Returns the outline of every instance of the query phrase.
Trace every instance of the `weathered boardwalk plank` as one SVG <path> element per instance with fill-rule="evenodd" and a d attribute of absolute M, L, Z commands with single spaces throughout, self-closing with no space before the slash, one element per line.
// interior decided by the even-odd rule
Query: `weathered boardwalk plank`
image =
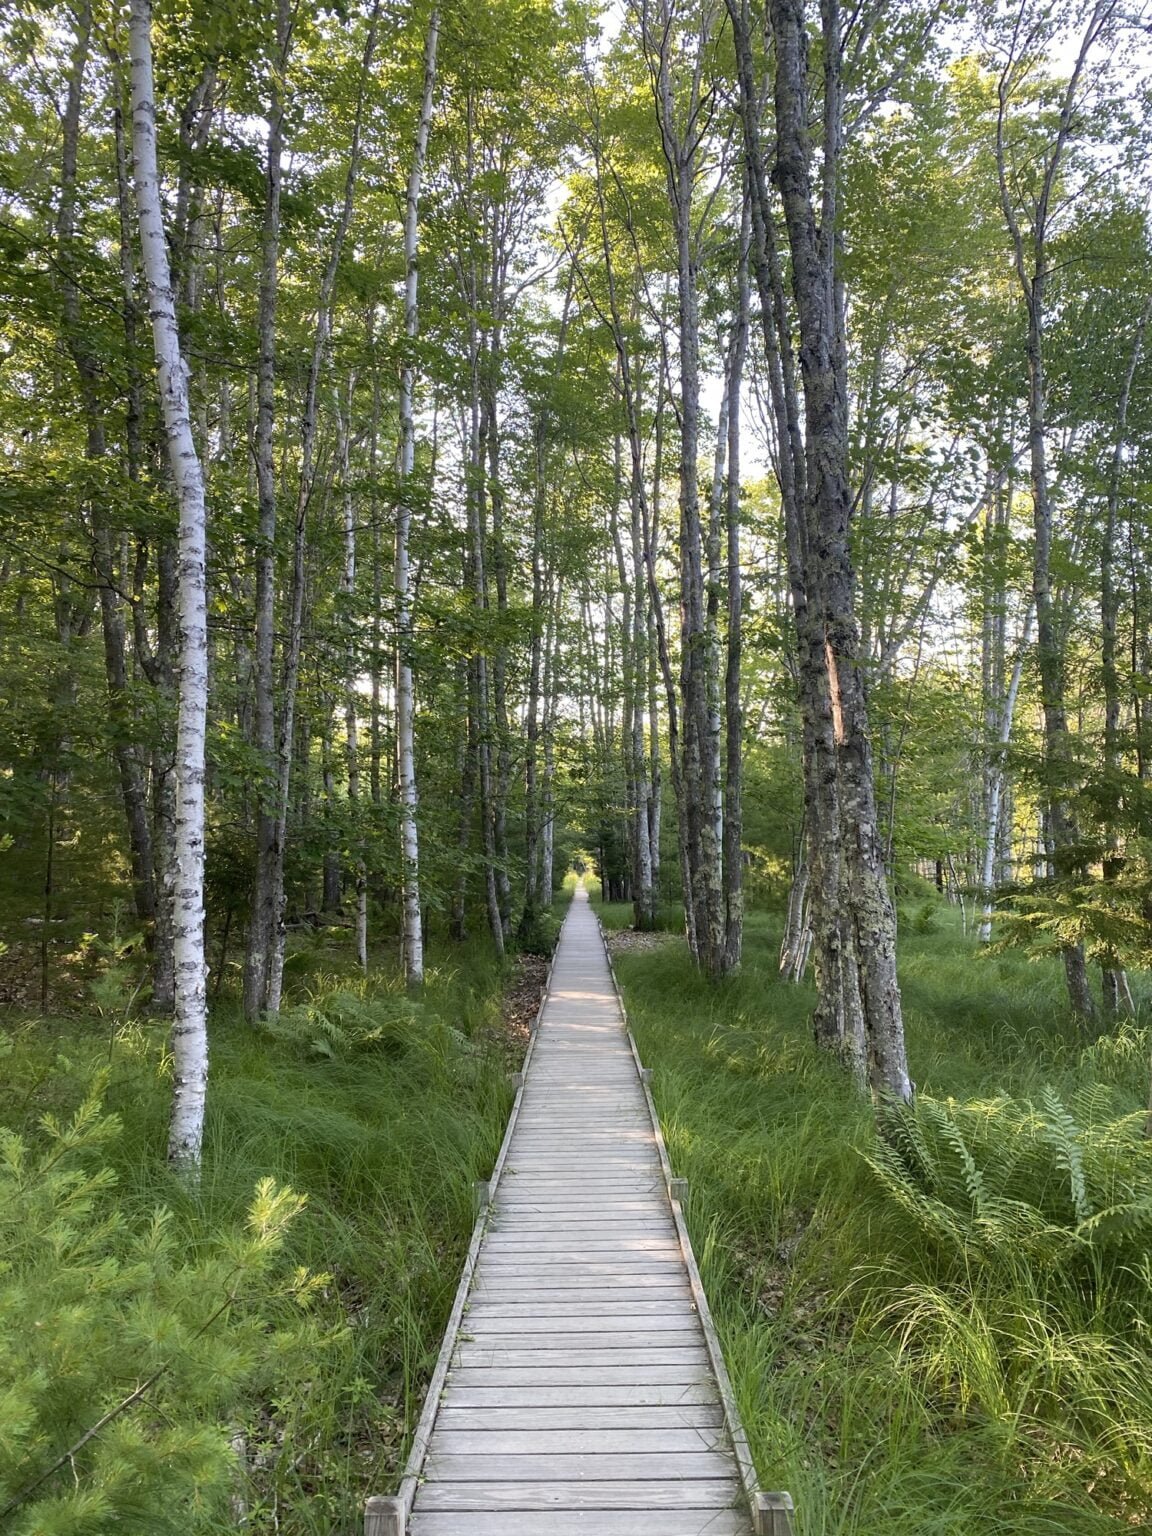
<path fill-rule="evenodd" d="M 609 1536 L 751 1536 L 752 1530 L 784 1531 L 750 1513 L 751 1468 L 731 1404 L 678 1205 L 670 1197 L 667 1161 L 613 984 L 599 928 L 581 889 L 566 919 L 509 1132 L 494 1177 L 492 1204 L 473 1244 L 453 1323 L 451 1357 L 445 1351 L 400 1500 L 381 1502 L 367 1526 L 374 1536 Z"/>

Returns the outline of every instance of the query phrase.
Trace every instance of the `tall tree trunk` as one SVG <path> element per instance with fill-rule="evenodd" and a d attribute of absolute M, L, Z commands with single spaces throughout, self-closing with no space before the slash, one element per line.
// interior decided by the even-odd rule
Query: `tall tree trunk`
<path fill-rule="evenodd" d="M 1045 786 L 1055 877 L 1064 881 L 1073 880 L 1083 873 L 1079 828 L 1068 798 L 1073 772 L 1073 753 L 1065 700 L 1065 662 L 1052 592 L 1051 561 L 1053 522 L 1046 447 L 1047 388 L 1044 353 L 1046 268 L 1039 264 L 1032 277 L 1028 307 L 1028 432 L 1033 504 L 1033 597 L 1036 611 L 1037 653 L 1044 730 Z M 1069 1000 L 1074 1012 L 1086 1021 L 1095 1016 L 1095 1005 L 1089 984 L 1083 944 L 1074 944 L 1062 950 Z"/>
<path fill-rule="evenodd" d="M 525 890 L 521 922 L 521 936 L 526 937 L 530 933 L 541 905 L 539 898 L 540 819 L 539 753 L 544 655 L 547 624 L 544 543 L 547 492 L 547 415 L 543 410 L 533 423 L 533 461 L 534 467 L 532 545 L 532 623 L 529 654 L 529 671 L 525 723 L 525 757 L 524 770 Z"/>
<path fill-rule="evenodd" d="M 346 409 L 340 419 L 340 449 L 343 511 L 342 526 L 344 553 L 341 589 L 348 632 L 344 703 L 345 746 L 349 813 L 356 850 L 354 868 L 356 904 L 355 911 L 355 943 L 357 963 L 364 972 L 368 967 L 367 933 L 368 924 L 366 851 L 361 828 L 361 786 L 357 676 L 359 655 L 356 640 L 357 529 L 355 504 L 351 488 L 350 435 L 355 379 L 349 379 Z"/>
<path fill-rule="evenodd" d="M 821 614 L 821 577 L 812 551 L 818 537 L 811 525 L 804 437 L 789 316 L 774 223 L 775 216 L 761 144 L 760 95 L 754 73 L 747 0 L 728 0 L 737 60 L 752 226 L 751 264 L 756 281 L 777 445 L 776 464 L 784 518 L 789 586 L 797 648 L 797 683 L 801 716 L 807 853 L 796 862 L 806 888 L 792 904 L 798 918 L 809 910 L 817 991 L 813 1025 L 816 1043 L 842 1057 L 863 1084 L 866 1077 L 866 1057 L 852 926 L 845 901 L 841 809 L 830 691 Z M 804 969 L 794 961 L 789 972 L 798 981 Z M 805 945 L 800 935 L 791 950 L 797 958 Z"/>
<path fill-rule="evenodd" d="M 726 505 L 727 645 L 725 668 L 725 775 L 723 821 L 724 972 L 731 973 L 739 967 L 742 957 L 743 919 L 742 787 L 743 715 L 741 683 L 742 637 L 742 590 L 740 560 L 740 431 L 742 375 L 748 346 L 750 302 L 749 265 L 750 231 L 750 201 L 746 192 L 741 223 L 741 242 L 737 276 L 737 306 L 729 367 L 729 396 Z"/>
<path fill-rule="evenodd" d="M 381 413 L 381 387 L 378 367 L 374 366 L 369 450 L 370 504 L 370 520 L 372 543 L 372 586 L 369 725 L 369 792 L 372 805 L 378 809 L 383 805 L 382 665 L 384 652 L 382 619 L 384 584 L 382 545 L 377 487 L 379 463 L 379 433 Z"/>
<path fill-rule="evenodd" d="M 465 734 L 461 746 L 459 765 L 460 786 L 457 843 L 457 871 L 450 916 L 450 934 L 456 941 L 463 941 L 467 936 L 469 873 L 469 857 L 471 848 L 478 754 L 474 694 L 474 669 L 470 663 L 463 667 L 459 683 L 459 692 L 465 720 Z M 465 558 L 465 588 L 469 583 L 470 562 Z"/>
<path fill-rule="evenodd" d="M 193 436 L 187 389 L 188 372 L 181 349 L 163 219 L 156 146 L 156 118 L 149 0 L 130 0 L 130 39 L 135 179 L 143 261 L 152 324 L 160 399 L 172 478 L 179 506 L 178 550 L 180 645 L 176 755 L 178 780 L 173 858 L 177 874 L 174 933 L 175 1013 L 172 1035 L 174 1093 L 169 1138 L 169 1158 L 183 1168 L 198 1169 L 202 1142 L 208 1067 L 206 972 L 204 941 L 205 738 L 207 717 L 208 649 L 206 589 L 206 512 L 203 475 Z"/>
<path fill-rule="evenodd" d="M 269 73 L 270 100 L 266 160 L 266 184 L 257 321 L 258 339 L 254 457 L 258 502 L 258 522 L 255 558 L 255 634 L 252 670 L 253 696 L 253 744 L 262 763 L 256 798 L 256 857 L 243 976 L 243 1011 L 249 1022 L 258 1019 L 267 1005 L 268 977 L 277 919 L 276 869 L 278 836 L 274 661 L 275 625 L 277 505 L 275 447 L 276 322 L 278 293 L 285 79 L 291 38 L 290 0 L 277 0 L 277 56 Z"/>
<path fill-rule="evenodd" d="M 666 397 L 663 364 L 657 400 L 655 470 L 651 506 L 648 501 L 644 471 L 644 453 L 638 392 L 633 379 L 632 360 L 620 305 L 604 190 L 606 178 L 598 119 L 592 120 L 599 230 L 609 304 L 608 320 L 617 357 L 631 461 L 632 493 L 639 504 L 650 631 L 648 649 L 663 685 L 667 715 L 667 745 L 674 800 L 677 808 L 677 839 L 687 942 L 694 957 L 698 954 L 695 905 L 690 895 L 692 883 L 682 766 L 679 705 L 656 566 L 663 442 L 662 409 Z M 659 870 L 659 839 L 662 787 L 659 774 L 659 742 L 653 737 L 653 813 L 649 829 L 649 844 L 654 853 L 656 875 Z M 655 678 L 649 684 L 649 712 L 654 731 L 657 720 Z"/>
<path fill-rule="evenodd" d="M 981 917 L 978 933 L 981 944 L 991 940 L 993 901 L 997 863 L 1003 841 L 1002 826 L 1007 795 L 1006 751 L 1011 738 L 1016 706 L 1032 624 L 1032 607 L 1029 603 L 1013 668 L 1004 696 L 997 701 L 997 737 L 988 747 L 988 766 L 986 774 L 986 814 L 985 837 L 981 863 Z"/>
<path fill-rule="evenodd" d="M 631 588 L 631 733 L 630 756 L 634 784 L 633 837 L 636 850 L 633 893 L 635 926 L 641 931 L 652 930 L 656 920 L 656 891 L 654 877 L 652 806 L 653 791 L 645 725 L 650 706 L 649 627 L 646 600 L 642 500 L 634 478 L 630 490 L 630 569 L 626 572 Z"/>
<path fill-rule="evenodd" d="M 630 571 L 621 532 L 619 510 L 623 498 L 622 441 L 618 431 L 614 443 L 614 485 L 609 504 L 609 524 L 621 597 L 622 758 L 625 783 L 626 838 L 629 854 L 631 885 L 635 928 L 642 930 L 651 926 L 651 881 L 644 729 L 643 609 L 636 606 L 643 601 L 642 569 L 639 593 L 635 585 L 636 559 L 640 552 L 640 514 L 634 486 L 630 502 L 630 537 L 633 563 Z"/>
<path fill-rule="evenodd" d="M 840 809 L 840 832 L 861 1005 L 867 1041 L 869 1081 L 878 1098 L 911 1099 L 895 958 L 895 918 L 886 882 L 877 819 L 863 675 L 859 666 L 854 583 L 848 540 L 852 500 L 848 475 L 847 370 L 843 334 L 842 295 L 836 272 L 836 186 L 840 141 L 840 20 L 836 0 L 823 0 L 821 15 L 824 59 L 824 184 L 820 214 L 812 200 L 805 0 L 770 0 L 770 14 L 776 54 L 775 95 L 777 138 L 777 173 L 792 256 L 792 277 L 801 337 L 800 361 L 805 401 L 807 500 L 813 538 L 807 551 L 820 601 L 828 692 L 831 704 Z"/>
<path fill-rule="evenodd" d="M 362 156 L 362 140 L 366 91 L 377 40 L 381 0 L 376 0 L 368 20 L 368 30 L 360 62 L 357 102 L 340 214 L 321 281 L 313 343 L 302 411 L 300 467 L 294 521 L 293 555 L 288 628 L 283 667 L 281 720 L 277 740 L 276 811 L 275 844 L 269 873 L 275 916 L 263 1011 L 275 1015 L 280 1009 L 286 948 L 285 909 L 285 858 L 295 741 L 294 730 L 303 641 L 308 517 L 316 481 L 315 451 L 319 419 L 319 388 L 328 353 L 332 301 L 342 253 L 351 223 Z"/>
<path fill-rule="evenodd" d="M 482 648 L 473 657 L 472 666 L 477 745 L 477 763 L 486 902 L 490 931 L 499 956 L 504 954 L 504 929 L 497 878 L 497 850 L 492 757 L 492 740 L 488 656 Z M 473 379 L 475 391 L 471 405 L 471 423 L 467 494 L 469 510 L 470 568 L 473 587 L 473 602 L 479 621 L 482 625 L 488 609 L 485 563 L 484 497 L 483 492 L 484 460 L 481 436 L 478 385 L 478 354 L 474 353 Z"/>
<path fill-rule="evenodd" d="M 716 7 L 704 8 L 695 30 L 679 35 L 677 7 L 669 0 L 640 10 L 642 42 L 649 71 L 661 140 L 676 249 L 677 325 L 679 347 L 680 687 L 683 714 L 680 815 L 684 824 L 685 901 L 693 916 L 689 931 L 694 958 L 709 975 L 718 975 L 723 965 L 724 939 L 721 882 L 721 845 L 715 813 L 719 780 L 719 734 L 714 728 L 711 706 L 714 695 L 715 647 L 710 644 L 705 573 L 705 537 L 701 522 L 698 471 L 700 425 L 698 267 L 697 232 L 692 199 L 699 165 L 703 62 L 718 15 Z M 682 41 L 694 49 L 690 57 L 681 51 Z"/>
<path fill-rule="evenodd" d="M 126 633 L 120 587 L 116 579 L 114 537 L 101 492 L 95 493 L 90 504 L 95 568 L 100 586 L 100 607 L 113 755 L 116 763 L 128 832 L 136 915 L 147 924 L 155 922 L 156 904 L 152 840 L 143 775 L 134 738 L 134 725 L 128 690 Z M 75 15 L 76 36 L 62 126 L 61 191 L 57 222 L 58 261 L 63 291 L 65 339 L 76 370 L 86 427 L 86 457 L 92 464 L 102 463 L 106 456 L 106 439 L 99 397 L 100 366 L 86 346 L 80 289 L 76 277 L 78 261 L 75 224 L 77 168 L 84 80 L 92 25 L 91 6 L 85 0 Z"/>
<path fill-rule="evenodd" d="M 1019 59 L 1016 52 L 1020 29 L 1015 34 L 999 78 L 995 150 L 1001 207 L 1012 244 L 1016 273 L 1026 309 L 1028 390 L 1027 420 L 1034 535 L 1032 572 L 1044 737 L 1046 821 L 1053 873 L 1058 880 L 1071 883 L 1084 876 L 1084 860 L 1079 829 L 1070 799 L 1075 777 L 1073 745 L 1066 710 L 1064 638 L 1052 590 L 1051 560 L 1054 523 L 1047 455 L 1047 385 L 1045 356 L 1047 288 L 1051 271 L 1048 234 L 1059 174 L 1078 107 L 1078 94 L 1090 52 L 1100 39 L 1116 9 L 1113 0 L 1097 0 L 1086 18 L 1076 61 L 1065 85 L 1053 138 L 1037 158 L 1039 189 L 1029 205 L 1026 226 L 1020 218 L 1007 144 L 1009 108 Z M 1081 943 L 1064 948 L 1063 956 L 1070 1006 L 1081 1019 L 1089 1020 L 1096 1014 Z"/>
<path fill-rule="evenodd" d="M 394 567 L 397 614 L 396 730 L 401 827 L 402 901 L 402 958 L 407 985 L 418 989 L 424 982 L 424 965 L 419 872 L 418 797 L 415 750 L 411 591 L 409 545 L 412 514 L 409 492 L 415 465 L 415 432 L 414 409 L 415 359 L 409 353 L 401 373 L 400 400 L 400 493 L 398 501 Z M 439 7 L 432 10 L 427 33 L 421 110 L 407 188 L 404 233 L 405 286 L 405 333 L 411 350 L 419 331 L 418 277 L 419 202 L 433 109 L 439 29 Z"/>
<path fill-rule="evenodd" d="M 557 581 L 549 609 L 544 655 L 543 701 L 544 714 L 542 729 L 543 751 L 543 768 L 540 799 L 541 813 L 541 834 L 537 902 L 539 907 L 551 907 L 555 882 L 554 862 L 555 840 L 555 731 L 560 689 L 558 663 L 560 616 L 563 598 L 562 584 Z"/>
<path fill-rule="evenodd" d="M 1119 616 L 1119 595 L 1114 572 L 1127 427 L 1133 384 L 1144 350 L 1145 335 L 1152 310 L 1150 299 L 1141 312 L 1118 403 L 1117 433 L 1110 464 L 1107 497 L 1107 512 L 1101 547 L 1101 654 L 1105 710 L 1104 733 L 1104 770 L 1109 779 L 1107 802 L 1114 820 L 1105 829 L 1103 872 L 1106 881 L 1115 882 L 1123 866 L 1116 823 L 1121 806 L 1120 680 L 1117 660 Z M 1110 1018 L 1133 1011 L 1133 1001 L 1125 971 L 1112 950 L 1102 959 L 1102 982 L 1105 1011 Z"/>
<path fill-rule="evenodd" d="M 486 388 L 489 392 L 483 411 L 482 439 L 486 442 L 488 471 L 484 485 L 492 513 L 489 545 L 498 614 L 501 621 L 492 657 L 492 708 L 495 742 L 492 807 L 495 860 L 494 869 L 503 941 L 506 946 L 511 938 L 511 894 L 507 826 L 507 806 L 511 777 L 511 738 L 507 702 L 507 646 L 503 637 L 508 609 L 507 565 L 504 531 L 504 492 L 501 477 L 499 425 L 497 410 L 498 377 L 501 364 L 501 344 L 497 330 L 488 361 Z"/>

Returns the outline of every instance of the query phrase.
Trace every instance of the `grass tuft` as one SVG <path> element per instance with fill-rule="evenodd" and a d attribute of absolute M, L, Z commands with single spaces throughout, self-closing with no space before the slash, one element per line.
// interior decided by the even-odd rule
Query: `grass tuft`
<path fill-rule="evenodd" d="M 791 1489 L 802 1536 L 1075 1536 L 1152 1527 L 1152 1375 L 1146 1368 L 1151 1295 L 1152 1152 L 1142 1136 L 1150 1032 L 1139 1022 L 1092 1042 L 1064 1012 L 1057 969 L 1013 954 L 979 955 L 942 910 L 933 931 L 906 933 L 901 952 L 911 1065 L 919 1086 L 916 1107 L 888 1118 L 880 1141 L 869 1109 L 810 1040 L 811 990 L 778 981 L 776 922 L 751 916 L 743 973 L 714 988 L 693 971 L 682 941 L 619 954 L 616 965 L 643 1058 L 654 1067 L 653 1088 L 676 1172 L 691 1180 L 690 1226 L 763 1486 Z M 624 926 L 628 909 L 606 908 L 606 926 Z"/>

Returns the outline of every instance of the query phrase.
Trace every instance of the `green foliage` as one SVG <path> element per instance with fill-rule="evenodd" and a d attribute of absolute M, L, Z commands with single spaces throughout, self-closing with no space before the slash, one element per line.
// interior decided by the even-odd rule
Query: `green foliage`
<path fill-rule="evenodd" d="M 519 929 L 517 938 L 518 948 L 524 953 L 550 959 L 558 940 L 561 918 L 550 910 L 544 909 L 531 912 Z"/>
<path fill-rule="evenodd" d="M 1152 961 L 1152 857 L 1146 843 L 1133 843 L 1116 877 L 1106 881 L 1048 881 L 1012 891 L 1003 902 L 998 922 L 999 946 L 1018 946 L 1038 955 L 1054 955 L 1066 947 L 1082 944 L 1089 960 L 1145 970 Z"/>
<path fill-rule="evenodd" d="M 643 1057 L 654 1066 L 653 1087 L 676 1172 L 690 1178 L 689 1223 L 762 1483 L 794 1493 L 801 1536 L 962 1536 L 1091 1536 L 1152 1523 L 1152 1387 L 1146 1367 L 1146 1323 L 1152 1292 L 1147 1254 L 1152 1203 L 1152 1151 L 1143 1136 L 1150 1032 L 1135 1022 L 1088 1046 L 1060 1009 L 1060 967 L 1010 951 L 976 958 L 942 904 L 934 934 L 902 927 L 901 966 L 912 1072 L 921 1086 L 914 1108 L 888 1112 L 879 1138 L 869 1109 L 807 1037 L 811 990 L 780 984 L 775 972 L 777 929 L 751 913 L 744 973 L 715 989 L 694 975 L 681 944 L 619 955 L 616 964 Z M 626 923 L 626 907 L 606 914 Z"/>
<path fill-rule="evenodd" d="M 8 1267 L 0 1273 L 1 1507 L 162 1366 L 154 1387 L 75 1455 L 79 1486 L 68 1463 L 2 1525 L 20 1534 L 118 1530 L 204 1536 L 236 1528 L 235 1499 L 247 1508 L 246 1528 L 259 1536 L 326 1536 L 347 1526 L 368 1492 L 393 1486 L 439 1345 L 472 1224 L 471 1181 L 490 1172 L 508 1112 L 510 1059 L 497 1032 L 500 972 L 489 951 L 478 945 L 458 951 L 449 965 L 433 952 L 421 1006 L 409 1005 L 398 977 L 383 971 L 360 981 L 322 971 L 323 953 L 291 987 L 282 1019 L 299 1020 L 299 1036 L 251 1029 L 223 1006 L 213 1022 L 211 1094 L 200 1190 L 194 1197 L 165 1172 L 162 1162 L 169 1093 L 165 1027 L 112 1010 L 110 1021 L 14 1019 L 0 1045 L 5 1067 L 0 1099 L 7 1162 L 0 1169 L 0 1235 Z M 329 1027 L 317 1052 L 309 1029 L 321 1017 Z"/>
<path fill-rule="evenodd" d="M 110 1529 L 143 1533 L 187 1531 L 190 1511 L 203 1522 L 222 1516 L 237 1478 L 236 1460 L 224 1422 L 241 1395 L 272 1379 L 289 1378 L 322 1347 L 322 1334 L 298 1315 L 328 1278 L 284 1261 L 285 1237 L 305 1200 L 267 1177 L 260 1180 L 243 1223 L 189 1248 L 177 1214 L 165 1205 L 131 1220 L 116 1203 L 117 1174 L 107 1161 L 108 1145 L 122 1133 L 119 1118 L 102 1111 L 107 1075 L 96 1077 L 83 1101 L 67 1121 L 45 1113 L 33 1138 L 0 1132 L 0 1241 L 6 1258 L 0 1275 L 0 1355 L 6 1387 L 0 1400 L 0 1509 L 15 1536 L 64 1536 Z"/>
<path fill-rule="evenodd" d="M 1143 1139 L 1145 1116 L 1142 1111 L 1105 1119 L 1112 1095 L 1096 1083 L 1080 1090 L 1069 1107 L 1051 1086 L 1042 1089 L 1039 1106 L 1003 1096 L 977 1103 L 940 1102 L 922 1095 L 911 1108 L 886 1111 L 882 1126 L 883 1139 L 865 1157 L 886 1193 L 918 1227 L 921 1235 L 965 1262 L 1011 1263 L 1016 1256 L 1059 1270 L 1107 1257 L 1123 1265 L 1139 1261 L 1152 1219 L 1152 1147 Z"/>
<path fill-rule="evenodd" d="M 920 938 L 938 932 L 940 927 L 939 916 L 941 903 L 934 895 L 920 902 L 910 910 L 899 910 L 899 926 Z"/>
<path fill-rule="evenodd" d="M 422 1004 L 401 995 L 371 996 L 363 985 L 358 992 L 350 989 L 344 977 L 325 983 L 323 977 L 313 989 L 308 1000 L 282 1011 L 278 1017 L 264 1025 L 266 1032 L 278 1041 L 289 1042 L 319 1056 L 350 1055 L 376 1049 L 400 1052 L 415 1048 L 439 1022 L 430 1019 Z"/>

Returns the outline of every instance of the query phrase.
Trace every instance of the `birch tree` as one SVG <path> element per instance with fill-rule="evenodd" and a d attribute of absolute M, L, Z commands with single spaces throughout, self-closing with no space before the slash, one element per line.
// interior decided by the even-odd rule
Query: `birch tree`
<path fill-rule="evenodd" d="M 178 558 L 178 712 L 176 732 L 177 781 L 173 857 L 175 876 L 173 929 L 175 1005 L 172 1039 L 174 1093 L 169 1133 L 169 1160 L 192 1172 L 200 1166 L 208 1072 L 207 1001 L 204 937 L 205 749 L 208 697 L 208 659 L 205 490 L 202 467 L 193 434 L 188 394 L 188 369 L 182 352 L 164 221 L 158 165 L 150 0 L 132 0 L 129 15 L 134 176 L 143 263 L 169 466 L 179 511 Z"/>
<path fill-rule="evenodd" d="M 415 755 L 411 593 L 409 543 L 412 514 L 410 495 L 415 459 L 415 428 L 414 411 L 415 357 L 406 357 L 401 373 L 399 410 L 401 435 L 395 557 L 395 586 L 397 609 L 397 660 L 396 715 L 402 849 L 403 961 L 408 985 L 418 988 L 423 984 L 424 970 L 417 814 L 418 796 Z M 418 280 L 419 201 L 433 111 L 440 18 L 438 7 L 433 9 L 428 25 L 421 106 L 406 196 L 404 228 L 405 300 L 405 335 L 412 349 L 419 331 Z"/>
<path fill-rule="evenodd" d="M 1072 19 L 1024 0 L 992 18 L 1001 55 L 998 72 L 995 152 L 1001 203 L 1027 323 L 1026 353 L 1028 374 L 1027 437 L 1033 512 L 1033 595 L 1044 728 L 1047 815 L 1056 877 L 1068 881 L 1084 873 L 1081 834 L 1071 797 L 1075 774 L 1067 708 L 1064 650 L 1059 613 L 1054 602 L 1052 565 L 1055 520 L 1049 464 L 1047 355 L 1048 299 L 1052 263 L 1050 241 L 1061 200 L 1061 179 L 1066 169 L 1092 57 L 1114 34 L 1121 9 L 1115 0 L 1096 0 L 1082 24 L 1072 70 L 1058 98 L 1052 124 L 1020 130 L 1021 98 L 1036 95 L 1037 46 L 1051 41 L 1061 21 Z M 1063 957 L 1068 996 L 1074 1012 L 1088 1020 L 1096 1013 L 1081 943 L 1066 945 Z"/>

